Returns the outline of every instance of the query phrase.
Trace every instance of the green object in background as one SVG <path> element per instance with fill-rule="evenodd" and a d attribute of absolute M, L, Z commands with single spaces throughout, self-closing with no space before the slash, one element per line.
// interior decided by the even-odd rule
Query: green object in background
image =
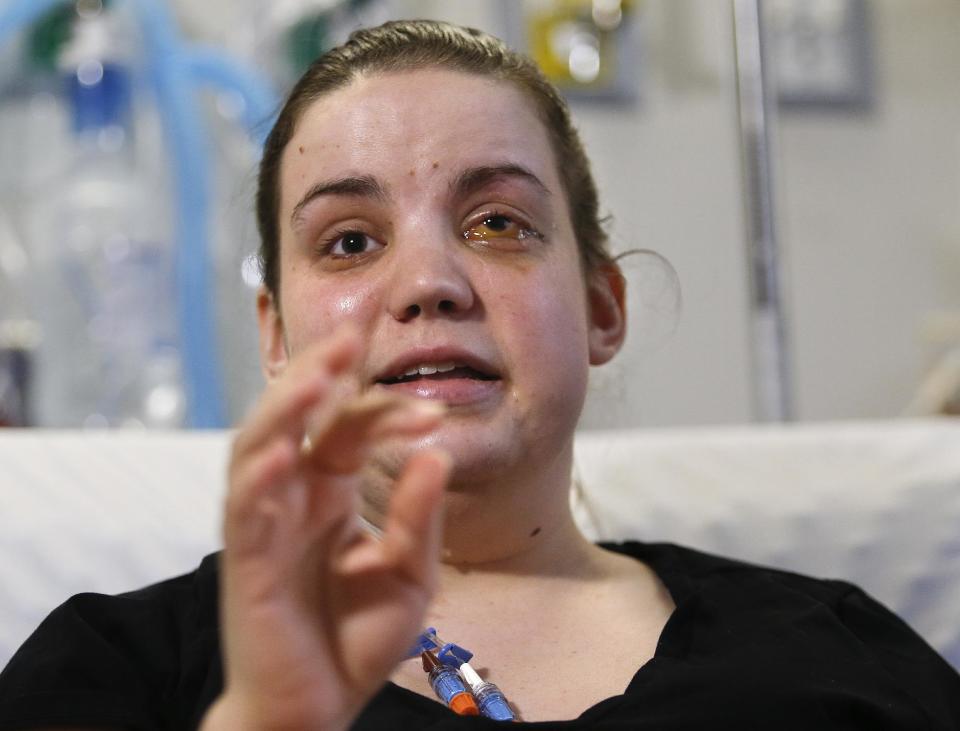
<path fill-rule="evenodd" d="M 66 3 L 50 11 L 30 30 L 26 50 L 29 67 L 39 71 L 52 72 L 56 70 L 59 56 L 64 46 L 71 38 L 75 11 L 73 3 Z"/>
<path fill-rule="evenodd" d="M 329 17 L 327 12 L 303 18 L 289 29 L 287 45 L 290 65 L 295 76 L 299 77 L 319 55 L 328 49 Z"/>
<path fill-rule="evenodd" d="M 344 26 L 345 22 L 351 20 L 358 26 L 358 13 L 377 0 L 346 0 L 324 11 L 305 16 L 290 28 L 287 34 L 288 59 L 294 78 L 299 77 L 319 55 L 330 49 L 336 40 L 331 30 Z"/>
<path fill-rule="evenodd" d="M 38 71 L 56 71 L 60 53 L 73 35 L 73 25 L 77 18 L 77 2 L 65 2 L 46 14 L 30 29 L 26 49 L 27 61 L 30 67 Z M 112 0 L 100 0 L 100 8 L 98 12 L 105 12 L 113 4 Z"/>
<path fill-rule="evenodd" d="M 77 2 L 65 2 L 48 12 L 30 29 L 26 48 L 27 60 L 30 67 L 38 71 L 49 72 L 56 72 L 59 57 L 64 47 L 72 37 L 74 23 L 77 17 Z M 101 0 L 99 13 L 109 10 L 113 0 Z"/>

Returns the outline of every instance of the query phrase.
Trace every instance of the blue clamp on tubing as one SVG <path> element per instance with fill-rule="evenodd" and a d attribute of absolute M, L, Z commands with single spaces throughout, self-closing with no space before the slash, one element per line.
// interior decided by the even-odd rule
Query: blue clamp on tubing
<path fill-rule="evenodd" d="M 469 661 L 473 656 L 472 652 L 454 643 L 445 643 L 437 636 L 435 627 L 428 627 L 419 635 L 415 644 L 408 652 L 407 659 L 419 657 L 422 652 L 433 651 L 437 653 L 437 657 L 443 664 L 459 669 L 460 665 Z"/>
<path fill-rule="evenodd" d="M 472 652 L 453 643 L 445 643 L 438 653 L 438 659 L 444 664 L 458 669 L 462 664 L 469 662 L 473 656 Z"/>
<path fill-rule="evenodd" d="M 440 646 L 436 641 L 436 631 L 434 627 L 429 627 L 418 636 L 416 643 L 408 652 L 407 659 L 415 658 L 420 656 L 422 652 L 437 650 Z"/>

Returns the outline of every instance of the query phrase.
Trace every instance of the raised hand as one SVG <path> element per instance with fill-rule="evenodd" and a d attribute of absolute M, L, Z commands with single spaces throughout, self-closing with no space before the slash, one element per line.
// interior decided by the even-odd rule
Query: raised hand
<path fill-rule="evenodd" d="M 449 459 L 445 454 L 427 450 L 411 457 L 394 487 L 388 517 L 379 541 L 359 528 L 357 508 L 358 471 L 376 440 L 421 434 L 435 427 L 442 417 L 442 405 L 383 393 L 360 394 L 352 371 L 362 349 L 358 337 L 343 331 L 293 357 L 282 375 L 270 385 L 235 440 L 230 463 L 221 569 L 222 637 L 225 660 L 225 689 L 204 720 L 204 731 L 219 729 L 338 729 L 347 727 L 414 641 L 434 587 L 439 546 L 442 493 L 449 474 Z"/>

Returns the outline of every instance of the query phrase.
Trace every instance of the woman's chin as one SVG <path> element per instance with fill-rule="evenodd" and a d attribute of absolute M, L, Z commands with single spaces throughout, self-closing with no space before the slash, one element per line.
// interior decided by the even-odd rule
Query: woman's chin
<path fill-rule="evenodd" d="M 383 442 L 375 448 L 371 458 L 372 466 L 378 471 L 395 480 L 411 456 L 425 449 L 437 449 L 445 452 L 452 458 L 453 466 L 449 487 L 451 491 L 468 488 L 472 484 L 487 482 L 509 471 L 523 460 L 523 449 L 517 449 L 516 443 L 498 444 L 499 440 L 492 436 L 468 435 L 449 430 L 438 430 L 422 437 L 411 439 L 394 439 Z"/>

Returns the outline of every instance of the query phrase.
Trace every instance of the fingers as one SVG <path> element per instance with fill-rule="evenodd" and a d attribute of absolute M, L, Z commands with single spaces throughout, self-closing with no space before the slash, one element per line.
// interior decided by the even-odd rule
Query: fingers
<path fill-rule="evenodd" d="M 409 459 L 393 489 L 384 529 L 379 540 L 361 540 L 342 556 L 337 569 L 343 575 L 381 571 L 386 567 L 398 572 L 403 580 L 433 591 L 442 533 L 442 507 L 443 495 L 451 469 L 451 459 L 447 454 L 438 450 L 425 450 L 414 455 Z"/>
<path fill-rule="evenodd" d="M 329 339 L 313 344 L 292 360 L 283 375 L 269 387 L 238 436 L 234 445 L 234 456 L 241 456 L 255 449 L 279 433 L 299 441 L 302 437 L 307 414 L 331 392 L 338 377 L 349 371 L 361 353 L 360 339 L 354 331 L 342 327 Z"/>
<path fill-rule="evenodd" d="M 228 560 L 242 560 L 246 556 L 255 556 L 268 552 L 274 533 L 278 529 L 276 509 L 271 510 L 259 500 L 258 496 L 276 486 L 288 483 L 293 479 L 297 457 L 296 451 L 287 439 L 276 439 L 252 457 L 233 478 L 232 488 L 225 507 L 224 524 L 224 537 Z"/>
<path fill-rule="evenodd" d="M 352 331 L 342 329 L 326 341 L 312 345 L 290 361 L 284 374 L 273 382 L 235 441 L 230 468 L 230 488 L 226 507 L 225 538 L 248 551 L 267 549 L 267 536 L 276 533 L 281 522 L 285 531 L 299 531 L 303 523 L 296 516 L 311 523 L 312 531 L 323 531 L 353 510 L 350 490 L 338 489 L 338 476 L 352 474 L 362 466 L 375 440 L 423 433 L 435 427 L 445 413 L 442 404 L 376 390 L 357 397 L 358 385 L 352 372 L 360 355 L 360 341 Z"/>
<path fill-rule="evenodd" d="M 378 391 L 374 391 L 344 404 L 332 404 L 321 419 L 312 420 L 306 456 L 315 468 L 337 474 L 354 472 L 364 463 L 373 441 L 393 436 L 411 436 L 431 430 L 440 422 L 445 411 L 443 404 Z"/>
<path fill-rule="evenodd" d="M 268 519 L 264 512 L 267 507 L 263 502 L 263 496 L 269 492 L 276 501 L 292 483 L 298 460 L 304 419 L 316 402 L 330 390 L 330 381 L 322 374 L 302 382 L 285 384 L 263 399 L 247 427 L 240 432 L 235 441 L 228 474 L 229 486 L 224 515 L 224 537 L 228 548 L 236 542 L 245 554 L 258 546 L 262 550 L 266 545 L 266 526 L 274 521 Z"/>
<path fill-rule="evenodd" d="M 408 579 L 432 591 L 435 584 L 438 559 L 442 534 L 442 512 L 443 494 L 451 472 L 452 461 L 449 455 L 439 450 L 429 450 L 417 453 L 410 458 L 396 484 L 392 495 L 383 538 L 383 551 L 385 559 L 394 563 Z"/>
<path fill-rule="evenodd" d="M 373 388 L 362 395 L 354 374 L 363 349 L 353 332 L 344 331 L 297 354 L 271 385 L 234 441 L 224 527 L 226 544 L 221 573 L 221 606 L 227 683 L 272 702 L 292 688 L 304 691 L 304 700 L 319 710 L 313 717 L 325 721 L 294 726 L 324 727 L 353 707 L 353 699 L 370 695 L 389 670 L 384 663 L 401 653 L 435 586 L 441 530 L 442 495 L 450 471 L 450 459 L 440 452 L 421 452 L 410 458 L 395 486 L 382 543 L 367 537 L 373 574 L 340 573 L 339 561 L 352 553 L 354 530 L 359 467 L 377 440 L 422 433 L 435 427 L 445 413 L 442 405 Z M 352 664 L 364 671 L 350 673 L 342 669 Z"/>
<path fill-rule="evenodd" d="M 342 329 L 325 341 L 312 345 L 290 362 L 285 373 L 268 388 L 234 442 L 229 469 L 229 489 L 225 507 L 223 531 L 228 558 L 241 560 L 245 557 L 266 556 L 276 547 L 274 539 L 279 532 L 289 531 L 296 514 L 305 512 L 306 487 L 298 477 L 299 449 L 307 419 L 319 403 L 329 400 L 339 377 L 352 368 L 360 352 L 360 340 L 352 331 Z"/>

